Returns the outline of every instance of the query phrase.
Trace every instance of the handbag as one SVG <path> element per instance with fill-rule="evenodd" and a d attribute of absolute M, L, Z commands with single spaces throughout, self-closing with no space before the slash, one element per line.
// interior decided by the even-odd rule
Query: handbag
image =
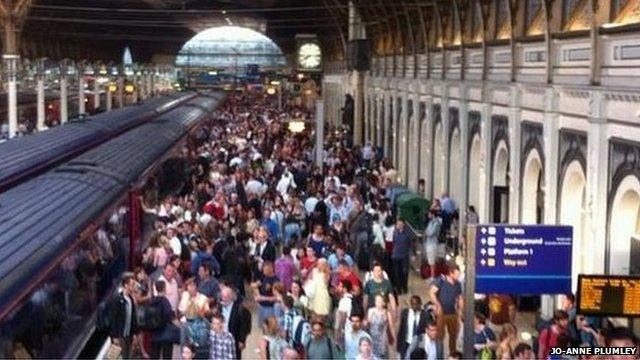
<path fill-rule="evenodd" d="M 495 358 L 492 350 L 487 346 L 485 346 L 479 353 L 479 359 L 482 360 L 492 360 Z M 482 333 L 485 338 L 485 341 L 488 345 L 489 340 L 485 330 L 483 329 Z"/>

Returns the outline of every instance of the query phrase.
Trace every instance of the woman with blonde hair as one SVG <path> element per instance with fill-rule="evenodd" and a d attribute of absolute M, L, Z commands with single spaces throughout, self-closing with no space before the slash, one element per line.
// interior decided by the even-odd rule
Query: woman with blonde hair
<path fill-rule="evenodd" d="M 305 292 L 309 298 L 309 310 L 315 315 L 323 317 L 329 315 L 331 308 L 331 298 L 328 289 L 329 279 L 331 272 L 326 259 L 322 258 L 317 261 L 315 266 L 312 270 L 309 279 L 305 285 Z"/>
<path fill-rule="evenodd" d="M 517 328 L 512 323 L 507 323 L 502 326 L 502 330 L 499 337 L 499 343 L 496 350 L 496 359 L 501 360 L 508 360 L 513 359 L 513 351 L 519 342 L 517 334 Z"/>

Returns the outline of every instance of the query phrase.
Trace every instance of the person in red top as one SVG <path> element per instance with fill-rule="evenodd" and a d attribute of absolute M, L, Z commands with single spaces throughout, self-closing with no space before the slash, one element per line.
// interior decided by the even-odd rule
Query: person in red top
<path fill-rule="evenodd" d="M 362 285 L 361 281 L 358 275 L 354 273 L 346 260 L 343 259 L 339 261 L 338 272 L 339 277 L 337 281 L 341 282 L 344 280 L 350 282 L 352 289 L 361 289 Z"/>
<path fill-rule="evenodd" d="M 569 317 L 567 312 L 563 310 L 555 310 L 553 318 L 553 324 L 547 328 L 541 331 L 538 341 L 538 359 L 548 359 L 549 357 L 550 349 L 558 346 L 558 339 L 560 335 L 567 332 Z"/>
<path fill-rule="evenodd" d="M 218 192 L 215 196 L 214 199 L 206 203 L 203 209 L 205 213 L 212 215 L 216 220 L 221 220 L 227 217 L 227 207 L 225 203 L 224 196 L 222 193 Z"/>
<path fill-rule="evenodd" d="M 309 246 L 306 249 L 306 255 L 300 261 L 301 274 L 304 280 L 309 276 L 318 259 L 313 248 Z"/>

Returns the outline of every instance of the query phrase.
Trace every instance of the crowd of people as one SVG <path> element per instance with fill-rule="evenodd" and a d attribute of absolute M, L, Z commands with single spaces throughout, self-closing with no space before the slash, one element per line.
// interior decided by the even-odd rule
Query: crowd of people
<path fill-rule="evenodd" d="M 433 202 L 427 215 L 425 236 L 419 241 L 410 224 L 396 214 L 384 191 L 396 179 L 394 168 L 367 143 L 362 147 L 351 146 L 348 133 L 338 128 L 327 131 L 322 168 L 313 165 L 314 145 L 309 130 L 294 135 L 286 127 L 287 118 L 311 117 L 305 109 L 289 106 L 279 111 L 263 93 L 250 91 L 230 96 L 215 115 L 215 121 L 201 132 L 196 146 L 188 152 L 186 165 L 175 173 L 185 178 L 168 194 L 146 191 L 141 198 L 142 207 L 153 224 L 140 266 L 122 278 L 122 290 L 111 303 L 109 335 L 127 357 L 170 359 L 179 347 L 181 358 L 218 359 L 258 358 L 263 359 L 461 359 L 461 315 L 464 308 L 460 267 L 454 262 L 438 263 L 444 257 L 443 236 L 456 232 L 458 213 L 454 200 L 445 195 Z M 561 345 L 564 320 L 558 318 L 541 332 L 538 348 L 520 340 L 514 322 L 515 304 L 509 296 L 491 295 L 475 304 L 475 348 L 478 359 L 518 359 L 549 358 L 549 348 Z M 427 279 L 412 293 L 408 282 L 415 247 L 422 255 Z M 257 350 L 246 346 L 250 332 L 263 332 Z M 478 220 L 472 207 L 465 214 L 468 223 Z M 252 318 L 256 316 L 261 329 L 252 328 Z M 621 334 L 607 341 L 621 341 Z M 582 327 L 580 336 L 589 329 Z"/>

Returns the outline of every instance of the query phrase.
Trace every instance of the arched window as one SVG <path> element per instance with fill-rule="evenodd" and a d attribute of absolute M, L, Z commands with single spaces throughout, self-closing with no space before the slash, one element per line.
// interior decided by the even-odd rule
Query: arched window
<path fill-rule="evenodd" d="M 256 31 L 246 28 L 234 26 L 224 26 L 211 28 L 200 32 L 183 45 L 176 58 L 176 66 L 180 67 L 201 68 L 213 67 L 224 68 L 246 67 L 248 65 L 257 65 L 263 68 L 282 68 L 288 66 L 280 48 L 268 37 Z"/>
<path fill-rule="evenodd" d="M 526 17 L 526 29 L 528 30 L 531 26 L 536 17 L 541 9 L 542 1 L 540 0 L 527 0 L 527 5 L 525 9 L 526 13 L 525 15 Z"/>
<path fill-rule="evenodd" d="M 568 23 L 571 19 L 574 12 L 580 0 L 564 0 L 563 5 L 563 11 L 562 18 L 563 22 L 563 27 L 566 27 Z"/>
<path fill-rule="evenodd" d="M 509 38 L 511 29 L 511 25 L 509 21 L 509 0 L 497 0 L 496 17 L 496 39 L 504 39 Z"/>

